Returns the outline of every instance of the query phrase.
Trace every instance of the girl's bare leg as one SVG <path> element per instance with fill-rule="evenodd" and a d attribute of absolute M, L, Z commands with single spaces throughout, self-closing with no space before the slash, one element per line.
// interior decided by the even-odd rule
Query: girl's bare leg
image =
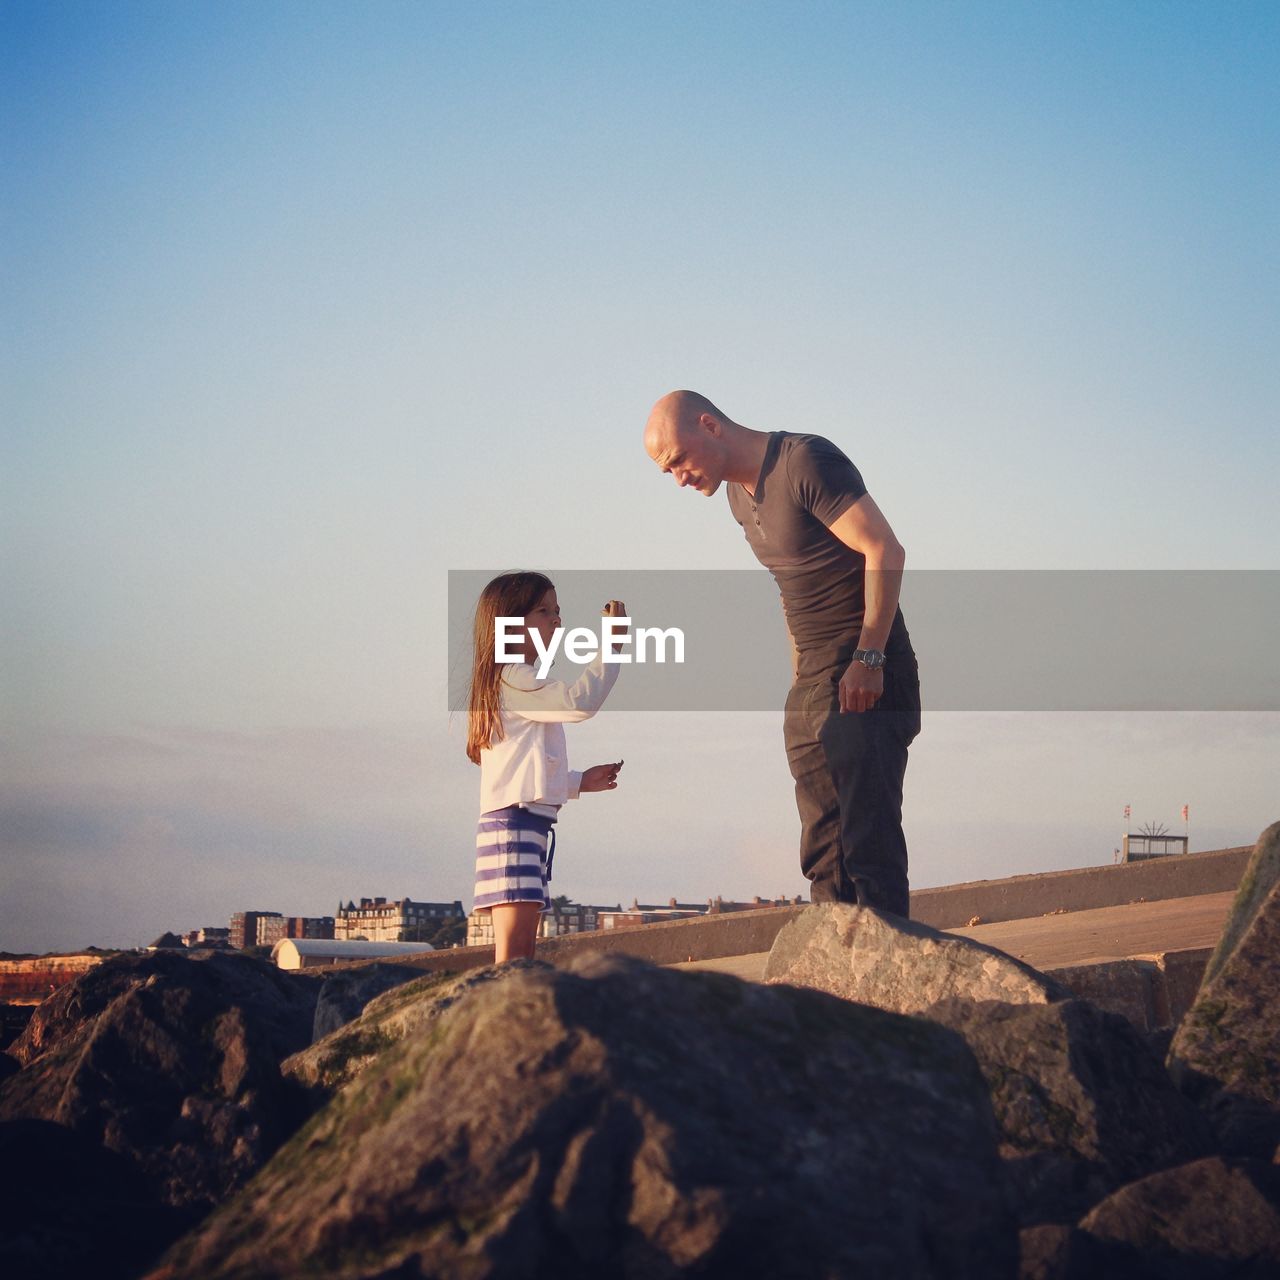
<path fill-rule="evenodd" d="M 541 904 L 536 901 L 495 905 L 491 910 L 491 914 L 495 940 L 495 963 L 503 963 L 512 959 L 533 958 L 537 932 L 541 915 Z"/>

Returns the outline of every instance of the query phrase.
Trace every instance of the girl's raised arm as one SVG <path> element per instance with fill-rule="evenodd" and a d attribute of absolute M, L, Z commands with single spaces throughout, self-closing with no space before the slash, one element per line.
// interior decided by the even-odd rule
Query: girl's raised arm
<path fill-rule="evenodd" d="M 602 649 L 572 684 L 553 679 L 538 680 L 533 667 L 527 664 L 514 664 L 503 669 L 502 678 L 505 686 L 503 699 L 505 707 L 515 714 L 532 721 L 575 723 L 591 718 L 599 709 L 616 681 L 618 674 L 618 663 L 605 663 Z"/>

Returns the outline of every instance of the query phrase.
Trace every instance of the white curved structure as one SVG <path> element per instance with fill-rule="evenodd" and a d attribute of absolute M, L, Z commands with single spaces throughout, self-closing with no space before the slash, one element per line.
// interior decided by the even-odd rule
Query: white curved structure
<path fill-rule="evenodd" d="M 434 946 L 424 942 L 382 942 L 284 938 L 275 943 L 271 952 L 271 961 L 284 970 L 294 970 L 332 964 L 344 961 L 378 958 L 397 958 L 412 954 L 434 951 Z"/>

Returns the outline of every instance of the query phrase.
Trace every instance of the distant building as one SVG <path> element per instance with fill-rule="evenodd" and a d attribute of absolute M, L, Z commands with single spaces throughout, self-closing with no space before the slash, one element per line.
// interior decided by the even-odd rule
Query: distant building
<path fill-rule="evenodd" d="M 234 913 L 230 920 L 229 936 L 231 945 L 239 949 L 262 945 L 272 945 L 285 935 L 285 922 L 281 913 L 273 911 L 243 911 Z"/>
<path fill-rule="evenodd" d="M 635 898 L 629 908 L 618 908 L 599 912 L 598 927 L 604 929 L 642 925 L 677 919 L 689 918 L 706 914 L 710 906 L 710 900 L 706 903 L 682 903 L 671 897 L 666 904 L 640 904 Z"/>
<path fill-rule="evenodd" d="M 377 958 L 390 959 L 433 951 L 431 944 L 410 942 L 373 942 L 324 939 L 281 938 L 272 948 L 271 959 L 280 969 L 295 970 L 337 964 L 350 963 Z"/>
<path fill-rule="evenodd" d="M 259 913 L 255 911 L 238 911 L 232 914 L 229 925 L 229 939 L 233 947 L 240 949 L 250 946 L 256 945 L 257 922 Z"/>
<path fill-rule="evenodd" d="M 285 937 L 293 939 L 333 939 L 335 935 L 335 917 L 285 917 Z"/>
<path fill-rule="evenodd" d="M 553 902 L 552 912 L 544 913 L 540 922 L 539 936 L 550 937 L 589 932 L 597 930 L 599 913 L 608 909 L 588 904 L 572 903 L 563 904 Z"/>
<path fill-rule="evenodd" d="M 159 937 L 144 949 L 151 951 L 175 949 L 185 949 L 186 945 L 183 938 L 171 932 L 166 932 Z"/>
<path fill-rule="evenodd" d="M 182 935 L 183 941 L 188 948 L 201 945 L 214 944 L 230 945 L 230 929 L 226 927 L 202 927 L 190 931 Z"/>
<path fill-rule="evenodd" d="M 474 911 L 469 914 L 466 941 L 466 946 L 489 946 L 494 945 L 494 937 L 491 919 L 491 913 L 487 911 L 479 912 Z M 541 921 L 538 932 L 541 937 Z"/>
<path fill-rule="evenodd" d="M 768 899 L 756 896 L 749 902 L 726 901 L 717 896 L 709 901 L 707 914 L 717 914 L 805 905 L 806 900 L 797 895 L 789 898 L 785 896 L 773 899 Z"/>
<path fill-rule="evenodd" d="M 1180 855 L 1188 852 L 1189 839 L 1186 835 L 1154 834 L 1141 833 L 1123 835 L 1119 858 L 1120 862 L 1138 862 L 1168 856 Z"/>
<path fill-rule="evenodd" d="M 282 914 L 277 912 L 261 913 L 258 918 L 257 935 L 257 946 L 273 946 L 278 941 L 286 936 L 285 927 L 285 920 Z"/>
<path fill-rule="evenodd" d="M 361 898 L 359 907 L 350 899 L 345 907 L 340 905 L 334 921 L 334 940 L 407 941 L 432 933 L 448 920 L 463 920 L 467 917 L 460 902 L 418 902 L 407 898 L 390 901 L 383 897 Z"/>

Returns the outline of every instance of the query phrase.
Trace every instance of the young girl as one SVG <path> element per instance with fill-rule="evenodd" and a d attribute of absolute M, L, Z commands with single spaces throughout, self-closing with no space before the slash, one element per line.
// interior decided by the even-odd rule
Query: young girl
<path fill-rule="evenodd" d="M 568 769 L 563 723 L 587 720 L 598 710 L 617 679 L 618 663 L 604 663 L 602 651 L 573 684 L 536 677 L 533 633 L 537 631 L 547 649 L 560 618 L 555 589 L 548 577 L 532 571 L 497 576 L 484 588 L 476 608 L 467 756 L 481 767 L 481 812 L 478 827 L 474 910 L 491 912 L 495 941 L 495 963 L 533 956 L 540 914 L 552 908 L 548 889 L 555 839 L 552 827 L 563 802 L 583 792 L 615 790 L 622 761 L 594 766 L 580 773 Z M 495 654 L 495 618 L 520 617 L 524 621 L 523 662 L 498 665 Z M 625 617 L 623 603 L 610 600 L 605 616 Z"/>

